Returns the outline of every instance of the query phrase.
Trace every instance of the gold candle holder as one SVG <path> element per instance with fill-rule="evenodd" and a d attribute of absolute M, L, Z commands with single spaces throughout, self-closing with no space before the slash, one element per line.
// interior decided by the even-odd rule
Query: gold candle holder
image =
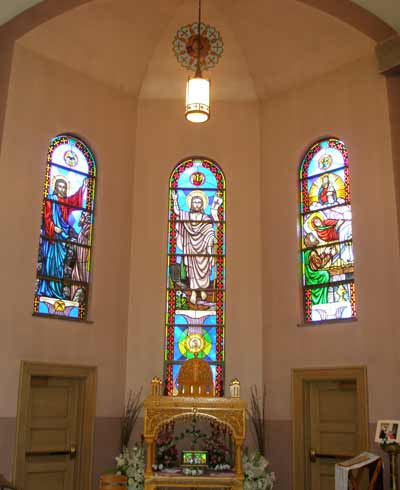
<path fill-rule="evenodd" d="M 159 377 L 155 376 L 154 378 L 153 376 L 151 383 L 152 391 L 152 395 L 155 396 L 161 396 L 162 388 L 162 381 Z"/>
<path fill-rule="evenodd" d="M 231 381 L 230 386 L 230 394 L 232 398 L 240 398 L 240 383 L 238 379 L 236 378 L 235 378 Z"/>

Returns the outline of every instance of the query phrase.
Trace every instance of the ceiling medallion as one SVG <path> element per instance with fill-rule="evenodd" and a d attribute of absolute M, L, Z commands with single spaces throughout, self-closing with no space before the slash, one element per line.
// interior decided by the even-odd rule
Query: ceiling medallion
<path fill-rule="evenodd" d="M 178 61 L 184 68 L 194 71 L 196 71 L 198 67 L 198 23 L 194 23 L 181 27 L 177 32 L 173 42 L 173 50 Z M 216 66 L 223 53 L 223 42 L 219 32 L 214 27 L 200 22 L 200 70 L 208 70 Z"/>

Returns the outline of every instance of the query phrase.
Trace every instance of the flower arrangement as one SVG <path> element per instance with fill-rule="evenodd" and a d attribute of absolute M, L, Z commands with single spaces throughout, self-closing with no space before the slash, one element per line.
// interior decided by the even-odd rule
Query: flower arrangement
<path fill-rule="evenodd" d="M 244 477 L 244 490 L 271 490 L 273 487 L 276 480 L 275 474 L 270 470 L 268 461 L 257 451 L 250 454 L 246 451 L 245 451 L 242 458 Z"/>
<path fill-rule="evenodd" d="M 229 464 L 231 456 L 231 451 L 228 446 L 227 439 L 229 440 L 229 434 L 225 426 L 221 426 L 217 422 L 210 421 L 210 432 L 204 437 L 202 449 L 208 451 L 208 462 L 209 466 L 215 468 L 221 465 L 225 466 Z"/>
<path fill-rule="evenodd" d="M 129 490 L 143 490 L 144 486 L 144 475 L 145 463 L 144 450 L 142 446 L 136 446 L 136 445 L 129 449 L 125 447 L 119 456 L 116 457 L 116 474 L 125 475 L 128 477 L 128 486 Z"/>
<path fill-rule="evenodd" d="M 158 437 L 156 441 L 156 452 L 157 464 L 160 469 L 164 467 L 168 468 L 169 467 L 176 466 L 178 462 L 178 450 L 176 444 L 177 439 L 174 435 L 175 426 L 174 422 L 170 422 L 159 432 Z"/>

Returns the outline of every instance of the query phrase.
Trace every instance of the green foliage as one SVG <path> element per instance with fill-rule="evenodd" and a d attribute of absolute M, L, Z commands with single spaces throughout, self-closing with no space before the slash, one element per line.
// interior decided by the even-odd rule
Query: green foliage
<path fill-rule="evenodd" d="M 106 467 L 102 472 L 102 474 L 116 474 L 118 472 L 118 468 L 115 466 L 113 467 Z"/>

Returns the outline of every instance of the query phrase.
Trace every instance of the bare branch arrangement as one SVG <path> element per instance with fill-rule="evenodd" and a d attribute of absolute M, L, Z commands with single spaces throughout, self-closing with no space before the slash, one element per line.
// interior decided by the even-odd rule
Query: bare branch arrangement
<path fill-rule="evenodd" d="M 258 449 L 261 455 L 265 456 L 265 411 L 266 389 L 265 384 L 262 390 L 262 394 L 260 394 L 256 385 L 252 385 L 250 388 L 250 405 L 247 411 L 251 424 L 252 429 L 257 443 Z"/>
<path fill-rule="evenodd" d="M 132 432 L 138 417 L 143 405 L 141 401 L 142 387 L 138 391 L 134 392 L 130 389 L 128 400 L 125 409 L 124 414 L 121 420 L 121 429 L 120 448 L 121 453 L 124 448 L 128 446 Z"/>

